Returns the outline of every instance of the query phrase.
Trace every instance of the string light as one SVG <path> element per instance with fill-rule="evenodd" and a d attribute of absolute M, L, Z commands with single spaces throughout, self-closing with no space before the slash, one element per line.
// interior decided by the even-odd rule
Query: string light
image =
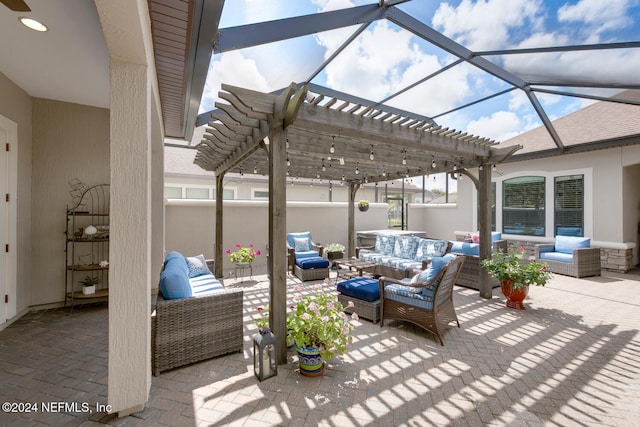
<path fill-rule="evenodd" d="M 287 166 L 290 166 L 291 163 L 287 154 L 287 160 L 286 158 Z"/>
<path fill-rule="evenodd" d="M 374 160 L 375 156 L 374 158 L 373 144 L 371 147 L 370 155 L 369 153 L 369 158 L 370 160 Z"/>
<path fill-rule="evenodd" d="M 406 153 L 404 156 L 403 154 L 402 165 L 406 165 L 407 164 Z"/>
<path fill-rule="evenodd" d="M 324 158 L 322 161 L 322 170 L 323 172 L 326 171 L 326 167 L 324 163 Z"/>
<path fill-rule="evenodd" d="M 333 139 L 329 150 L 331 154 L 335 153 L 335 149 L 334 140 L 335 137 L 332 137 Z"/>
<path fill-rule="evenodd" d="M 436 162 L 435 159 L 432 159 L 432 162 L 431 166 L 432 168 L 436 168 L 437 164 L 436 166 Z"/>
<path fill-rule="evenodd" d="M 456 171 L 458 167 L 457 164 L 454 164 L 453 166 L 453 170 Z"/>
<path fill-rule="evenodd" d="M 493 172 L 496 172 L 497 168 L 495 164 L 493 164 L 492 169 Z"/>
<path fill-rule="evenodd" d="M 384 177 L 386 177 L 386 172 L 383 168 L 382 175 Z"/>
<path fill-rule="evenodd" d="M 355 169 L 355 174 L 358 175 L 359 173 L 359 169 L 358 164 Z"/>
<path fill-rule="evenodd" d="M 346 176 L 342 175 L 341 180 L 343 183 L 345 181 L 345 177 Z"/>

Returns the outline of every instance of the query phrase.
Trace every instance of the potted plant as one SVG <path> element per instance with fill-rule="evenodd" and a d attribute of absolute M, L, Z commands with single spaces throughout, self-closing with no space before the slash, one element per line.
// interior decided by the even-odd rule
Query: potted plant
<path fill-rule="evenodd" d="M 100 281 L 98 277 L 92 276 L 87 275 L 84 279 L 79 282 L 83 285 L 83 289 L 82 291 L 84 295 L 87 295 L 94 294 L 96 290 L 96 286 L 99 282 Z"/>
<path fill-rule="evenodd" d="M 249 264 L 255 260 L 255 258 L 261 254 L 260 250 L 255 250 L 254 245 L 250 243 L 248 247 L 244 247 L 240 244 L 236 244 L 236 250 L 231 252 L 231 249 L 227 249 L 226 252 L 230 261 L 237 265 L 245 265 Z"/>
<path fill-rule="evenodd" d="M 341 244 L 337 243 L 331 243 L 325 247 L 325 249 L 327 253 L 327 259 L 331 261 L 337 259 L 343 258 L 345 249 L 345 246 Z"/>
<path fill-rule="evenodd" d="M 530 257 L 528 262 L 524 261 L 524 255 L 525 249 L 521 246 L 517 251 L 513 248 L 507 251 L 499 250 L 492 254 L 491 258 L 482 260 L 481 264 L 483 268 L 500 282 L 502 291 L 507 299 L 506 304 L 507 307 L 518 309 L 524 309 L 523 300 L 527 297 L 529 285 L 544 286 L 552 278 L 551 274 L 548 270 L 546 263 L 540 263 L 536 262 L 534 257 Z"/>
<path fill-rule="evenodd" d="M 366 212 L 369 208 L 369 201 L 364 199 L 363 199 L 358 202 L 358 209 L 363 212 Z"/>
<path fill-rule="evenodd" d="M 287 314 L 286 321 L 287 333 L 286 342 L 296 347 L 301 375 L 309 376 L 318 376 L 323 374 L 326 367 L 325 361 L 331 360 L 336 355 L 344 354 L 347 344 L 352 342 L 351 332 L 354 328 L 350 321 L 359 319 L 355 312 L 349 316 L 344 312 L 345 308 L 338 300 L 336 296 L 325 292 L 322 284 L 316 284 L 314 288 L 315 294 L 302 297 L 296 297 L 297 304 L 290 306 L 291 311 Z M 258 307 L 259 316 L 256 322 L 259 328 L 269 324 L 269 307 Z M 302 287 L 298 285 L 295 289 L 296 293 L 302 291 Z M 351 309 L 355 305 L 350 301 L 348 305 Z"/>

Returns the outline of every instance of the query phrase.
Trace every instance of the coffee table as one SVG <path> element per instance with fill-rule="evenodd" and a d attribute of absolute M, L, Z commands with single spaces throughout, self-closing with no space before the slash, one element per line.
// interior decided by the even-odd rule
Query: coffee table
<path fill-rule="evenodd" d="M 347 279 L 364 276 L 371 277 L 375 276 L 375 270 L 376 264 L 372 262 L 363 260 L 356 258 L 341 258 L 334 261 L 337 267 L 336 274 L 336 284 L 340 278 Z M 345 271 L 340 271 L 344 269 Z"/>

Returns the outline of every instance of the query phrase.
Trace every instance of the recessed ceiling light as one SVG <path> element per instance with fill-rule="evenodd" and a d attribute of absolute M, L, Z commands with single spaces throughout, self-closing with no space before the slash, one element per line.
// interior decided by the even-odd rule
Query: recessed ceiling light
<path fill-rule="evenodd" d="M 27 27 L 33 30 L 41 32 L 45 32 L 49 30 L 48 29 L 45 25 L 38 21 L 34 19 L 26 17 L 19 17 L 20 22 Z"/>

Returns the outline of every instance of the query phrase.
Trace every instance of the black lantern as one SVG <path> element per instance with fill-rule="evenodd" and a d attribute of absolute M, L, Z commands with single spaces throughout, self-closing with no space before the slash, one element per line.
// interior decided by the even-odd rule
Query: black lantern
<path fill-rule="evenodd" d="M 254 372 L 257 378 L 262 381 L 273 376 L 277 375 L 277 361 L 276 338 L 267 326 L 265 326 L 260 329 L 259 333 L 253 336 L 254 350 Z"/>

